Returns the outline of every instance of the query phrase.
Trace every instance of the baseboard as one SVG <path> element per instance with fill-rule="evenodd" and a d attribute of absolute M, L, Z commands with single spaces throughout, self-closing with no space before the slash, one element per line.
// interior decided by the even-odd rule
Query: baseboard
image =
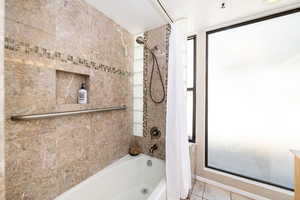
<path fill-rule="evenodd" d="M 215 186 L 223 189 L 227 191 L 242 195 L 243 196 L 253 199 L 258 200 L 271 200 L 269 199 L 252 193 L 247 192 L 243 190 L 238 189 L 234 187 L 226 185 L 216 181 L 211 180 L 198 176 L 194 175 L 193 178 L 199 181 Z"/>

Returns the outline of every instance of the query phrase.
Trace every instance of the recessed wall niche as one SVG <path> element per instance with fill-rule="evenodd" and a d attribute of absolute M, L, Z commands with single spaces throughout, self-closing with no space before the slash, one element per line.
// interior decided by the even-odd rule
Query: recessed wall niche
<path fill-rule="evenodd" d="M 56 102 L 58 105 L 67 104 L 78 104 L 78 91 L 81 87 L 81 83 L 85 83 L 86 86 L 88 91 L 88 97 L 89 95 L 89 75 L 70 72 L 64 71 L 56 70 Z M 89 97 L 88 100 L 89 102 Z"/>

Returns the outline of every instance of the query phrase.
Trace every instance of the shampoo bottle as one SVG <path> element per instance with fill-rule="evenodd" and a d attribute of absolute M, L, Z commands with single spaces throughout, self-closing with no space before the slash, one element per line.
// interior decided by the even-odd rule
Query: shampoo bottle
<path fill-rule="evenodd" d="M 81 104 L 87 104 L 87 92 L 85 83 L 82 83 L 80 90 L 78 92 L 78 103 Z"/>

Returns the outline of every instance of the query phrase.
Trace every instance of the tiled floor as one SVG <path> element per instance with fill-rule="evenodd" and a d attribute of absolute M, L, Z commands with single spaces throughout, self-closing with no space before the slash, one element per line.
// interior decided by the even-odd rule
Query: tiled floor
<path fill-rule="evenodd" d="M 192 193 L 191 200 L 253 200 L 246 197 L 241 196 L 237 194 L 233 193 L 211 185 L 197 181 L 196 182 L 193 187 Z"/>

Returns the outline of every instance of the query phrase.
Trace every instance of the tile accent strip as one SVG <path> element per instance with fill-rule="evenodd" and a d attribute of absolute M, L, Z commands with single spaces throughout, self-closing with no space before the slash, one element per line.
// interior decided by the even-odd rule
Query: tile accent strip
<path fill-rule="evenodd" d="M 148 119 L 147 103 L 148 95 L 148 77 L 147 79 L 148 71 L 148 64 L 147 62 L 149 57 L 149 53 L 147 49 L 144 46 L 144 50 L 143 69 L 143 93 L 144 91 L 143 100 L 143 135 L 146 139 L 148 131 L 147 127 L 148 127 L 147 123 Z M 145 32 L 144 35 L 145 44 L 147 44 L 148 40 L 148 32 Z"/>
<path fill-rule="evenodd" d="M 131 76 L 131 73 L 125 70 L 122 70 L 118 68 L 109 66 L 99 63 L 78 57 L 70 55 L 65 54 L 57 51 L 55 51 L 38 46 L 32 45 L 28 43 L 24 42 L 17 41 L 14 39 L 6 37 L 5 40 L 5 49 L 13 51 L 20 52 L 24 53 L 28 55 L 33 55 L 47 59 L 59 61 L 63 63 L 78 65 L 86 67 L 92 69 L 96 70 L 100 70 L 104 72 L 115 74 L 123 76 Z"/>
<path fill-rule="evenodd" d="M 167 70 L 168 72 L 169 62 L 169 47 L 171 32 L 171 26 L 169 23 L 166 28 L 166 36 L 165 40 L 166 46 L 166 62 Z M 165 87 L 166 93 L 166 103 L 167 105 L 167 101 L 168 97 L 167 99 L 168 89 L 168 73 L 166 73 Z"/>

